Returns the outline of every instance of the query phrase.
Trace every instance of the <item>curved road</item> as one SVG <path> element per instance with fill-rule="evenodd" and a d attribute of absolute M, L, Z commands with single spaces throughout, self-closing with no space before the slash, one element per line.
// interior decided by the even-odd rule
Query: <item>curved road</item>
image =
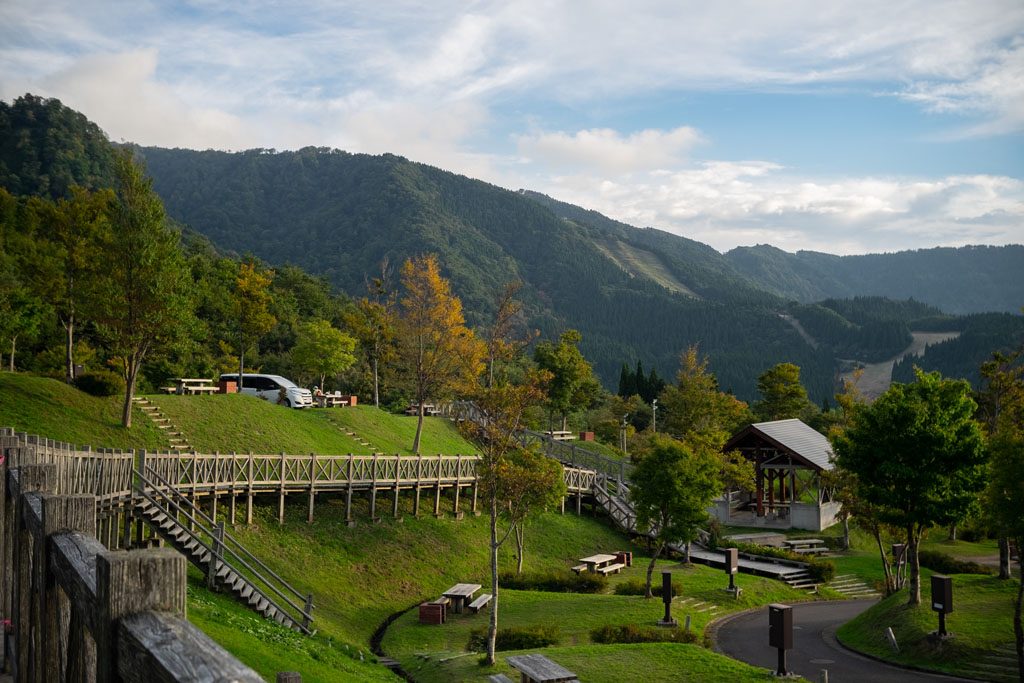
<path fill-rule="evenodd" d="M 897 668 L 859 655 L 843 647 L 835 639 L 835 629 L 875 604 L 876 600 L 848 600 L 844 601 L 800 603 L 793 606 L 794 628 L 794 648 L 787 653 L 788 669 L 812 681 L 820 681 L 822 668 L 828 670 L 830 683 L 850 683 L 864 681 L 874 683 L 946 683 L 969 680 Z M 777 650 L 768 646 L 768 616 L 767 607 L 754 612 L 744 613 L 725 619 L 718 628 L 715 636 L 716 650 L 750 664 L 775 670 L 777 665 Z"/>

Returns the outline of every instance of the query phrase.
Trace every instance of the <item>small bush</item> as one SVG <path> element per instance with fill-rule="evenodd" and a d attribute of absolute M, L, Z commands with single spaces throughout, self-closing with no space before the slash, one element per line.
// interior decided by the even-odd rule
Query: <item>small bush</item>
<path fill-rule="evenodd" d="M 642 627 L 634 624 L 616 626 L 606 625 L 592 630 L 590 634 L 592 642 L 603 644 L 636 643 L 668 642 L 687 643 L 693 643 L 697 641 L 697 637 L 694 632 L 675 628 Z"/>
<path fill-rule="evenodd" d="M 646 582 L 639 579 L 633 579 L 614 585 L 614 593 L 617 595 L 645 595 L 646 591 Z M 654 583 L 652 586 L 652 593 L 659 596 L 662 595 L 662 587 L 660 583 Z M 672 593 L 675 597 L 680 594 L 680 585 L 677 583 L 672 583 Z"/>
<path fill-rule="evenodd" d="M 102 397 L 113 396 L 123 394 L 126 388 L 125 382 L 122 377 L 111 371 L 102 370 L 83 373 L 75 378 L 74 385 L 80 390 L 93 396 Z"/>
<path fill-rule="evenodd" d="M 514 627 L 497 630 L 495 651 L 519 650 L 546 647 L 558 644 L 559 640 L 558 626 L 550 625 L 539 625 L 528 627 Z M 467 648 L 468 650 L 477 652 L 486 650 L 487 629 L 481 628 L 471 630 Z"/>
<path fill-rule="evenodd" d="M 550 572 L 533 572 L 518 574 L 508 572 L 500 574 L 499 585 L 508 589 L 571 593 L 600 593 L 605 591 L 607 587 L 607 579 L 603 575 L 587 572 L 583 572 L 578 575 L 568 571 L 554 571 Z"/>
<path fill-rule="evenodd" d="M 996 573 L 993 568 L 970 561 L 960 560 L 942 552 L 927 550 L 919 550 L 919 561 L 921 566 L 942 574 L 967 574 L 990 575 Z"/>
<path fill-rule="evenodd" d="M 708 525 L 708 534 L 707 547 L 711 550 L 717 550 L 722 541 L 721 524 L 717 519 L 712 518 Z"/>
<path fill-rule="evenodd" d="M 811 579 L 817 583 L 828 583 L 834 578 L 836 569 L 834 563 L 828 560 L 817 558 L 807 558 L 808 569 Z"/>

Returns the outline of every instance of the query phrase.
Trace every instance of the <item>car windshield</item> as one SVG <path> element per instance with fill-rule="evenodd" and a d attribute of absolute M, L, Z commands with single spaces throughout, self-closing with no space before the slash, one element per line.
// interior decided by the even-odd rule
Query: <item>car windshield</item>
<path fill-rule="evenodd" d="M 297 388 L 297 385 L 285 378 L 278 376 L 273 376 L 272 379 L 278 383 L 282 388 L 290 389 L 291 388 Z"/>

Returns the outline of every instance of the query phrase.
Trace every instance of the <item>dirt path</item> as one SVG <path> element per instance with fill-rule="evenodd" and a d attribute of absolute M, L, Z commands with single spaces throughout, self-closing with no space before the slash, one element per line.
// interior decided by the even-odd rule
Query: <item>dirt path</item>
<path fill-rule="evenodd" d="M 899 354 L 883 362 L 864 365 L 862 375 L 857 385 L 863 395 L 870 400 L 876 398 L 886 390 L 891 383 L 892 370 L 896 361 L 907 355 L 920 356 L 927 345 L 936 344 L 959 336 L 960 332 L 912 332 L 913 340 L 911 344 Z M 842 375 L 843 380 L 852 378 L 852 371 Z"/>

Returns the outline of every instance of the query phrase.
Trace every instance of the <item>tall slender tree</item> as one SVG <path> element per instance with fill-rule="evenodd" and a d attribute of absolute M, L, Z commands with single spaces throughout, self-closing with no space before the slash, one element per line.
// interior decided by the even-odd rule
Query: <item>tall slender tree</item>
<path fill-rule="evenodd" d="M 424 417 L 424 406 L 429 399 L 440 400 L 460 391 L 471 391 L 484 368 L 485 347 L 465 324 L 461 301 L 451 291 L 450 283 L 440 275 L 440 268 L 436 255 L 430 254 L 407 260 L 403 265 L 400 276 L 405 293 L 400 302 L 402 313 L 400 324 L 399 346 L 403 367 L 417 405 L 417 423 L 412 449 L 413 453 L 419 453 Z"/>
<path fill-rule="evenodd" d="M 535 350 L 534 359 L 538 367 L 551 373 L 552 378 L 547 388 L 549 417 L 556 412 L 562 419 L 562 430 L 566 427 L 567 416 L 570 411 L 588 406 L 600 393 L 600 385 L 589 362 L 585 359 L 578 347 L 583 337 L 575 330 L 569 330 L 562 334 L 557 344 L 546 341 L 539 343 Z"/>
<path fill-rule="evenodd" d="M 163 205 L 141 167 L 133 160 L 131 151 L 126 149 L 117 153 L 115 167 L 117 181 L 116 200 L 109 205 L 109 229 L 103 242 L 104 268 L 95 286 L 93 317 L 114 356 L 119 360 L 126 387 L 122 416 L 123 427 L 130 428 L 132 420 L 132 401 L 139 371 L 143 363 L 153 351 L 179 344 L 191 320 L 191 303 L 187 295 L 189 283 L 188 271 L 179 246 L 179 235 L 166 225 Z"/>

